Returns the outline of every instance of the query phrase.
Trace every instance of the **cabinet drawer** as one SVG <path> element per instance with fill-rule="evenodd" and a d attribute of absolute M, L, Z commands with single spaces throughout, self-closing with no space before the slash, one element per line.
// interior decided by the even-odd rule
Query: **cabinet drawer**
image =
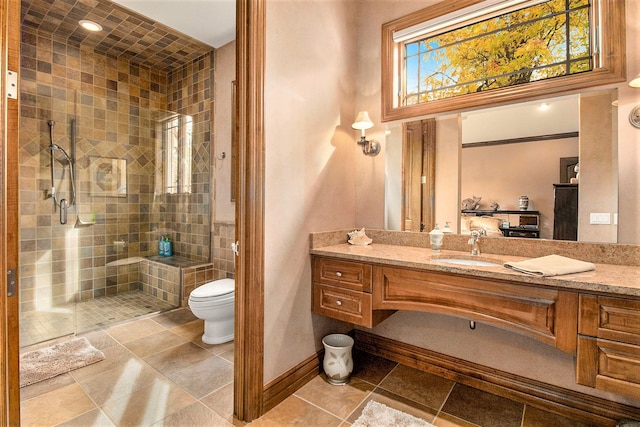
<path fill-rule="evenodd" d="M 583 335 L 640 345 L 640 300 L 627 299 L 588 295 L 580 295 L 579 314 L 580 312 L 579 325 L 579 333 Z"/>
<path fill-rule="evenodd" d="M 363 263 L 343 261 L 323 258 L 314 258 L 313 273 L 313 281 L 338 286 L 349 289 L 367 292 L 371 292 L 372 270 L 372 266 Z"/>
<path fill-rule="evenodd" d="M 589 337 L 579 336 L 578 341 L 577 364 L 577 383 L 589 386 L 601 390 L 637 398 L 640 394 L 640 345 L 636 345 Z"/>
<path fill-rule="evenodd" d="M 364 293 L 316 283 L 313 286 L 313 312 L 347 322 L 367 327 L 372 327 L 371 294 Z"/>

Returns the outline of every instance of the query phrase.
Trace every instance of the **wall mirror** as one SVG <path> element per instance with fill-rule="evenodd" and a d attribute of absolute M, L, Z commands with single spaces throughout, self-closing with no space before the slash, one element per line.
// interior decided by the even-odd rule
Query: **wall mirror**
<path fill-rule="evenodd" d="M 420 231 L 416 224 L 422 223 L 424 231 L 429 231 L 435 221 L 442 226 L 447 221 L 456 232 L 468 234 L 470 223 L 481 224 L 496 236 L 506 237 L 505 228 L 522 228 L 526 231 L 538 231 L 524 235 L 513 232 L 511 236 L 613 243 L 617 242 L 617 133 L 617 89 L 612 89 L 531 101 L 453 114 L 430 119 L 435 125 L 431 144 L 423 138 L 415 138 L 417 124 L 426 120 L 398 122 L 388 125 L 386 135 L 387 160 L 385 205 L 385 228 L 392 230 Z M 578 197 L 575 213 L 563 214 L 558 208 L 560 192 L 567 188 Z M 463 212 L 461 201 L 474 196 L 483 197 L 473 212 Z M 562 224 L 575 228 L 575 237 L 554 234 Z M 520 212 L 519 197 L 527 195 L 530 202 L 526 210 Z M 419 162 L 423 152 L 432 161 L 426 165 Z M 576 184 L 574 168 L 577 159 L 580 173 Z M 413 199 L 413 210 L 407 203 Z"/>

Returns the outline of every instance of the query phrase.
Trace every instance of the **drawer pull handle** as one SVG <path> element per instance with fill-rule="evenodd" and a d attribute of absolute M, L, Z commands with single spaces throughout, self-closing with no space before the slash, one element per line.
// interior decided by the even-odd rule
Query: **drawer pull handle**
<path fill-rule="evenodd" d="M 342 304 L 343 303 L 339 300 L 337 300 L 336 303 L 337 306 L 341 306 Z"/>
<path fill-rule="evenodd" d="M 342 273 L 339 271 L 337 271 L 336 274 L 337 277 L 342 277 Z"/>

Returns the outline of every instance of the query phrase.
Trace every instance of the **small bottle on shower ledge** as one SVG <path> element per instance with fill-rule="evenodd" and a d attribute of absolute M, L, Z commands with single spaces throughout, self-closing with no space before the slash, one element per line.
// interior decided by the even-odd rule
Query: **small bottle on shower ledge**
<path fill-rule="evenodd" d="M 158 255 L 160 256 L 164 256 L 165 254 L 165 241 L 164 243 L 165 236 L 160 236 L 160 238 L 158 244 Z"/>
<path fill-rule="evenodd" d="M 170 241 L 168 236 L 165 237 L 164 246 L 164 256 L 172 256 L 172 242 Z"/>

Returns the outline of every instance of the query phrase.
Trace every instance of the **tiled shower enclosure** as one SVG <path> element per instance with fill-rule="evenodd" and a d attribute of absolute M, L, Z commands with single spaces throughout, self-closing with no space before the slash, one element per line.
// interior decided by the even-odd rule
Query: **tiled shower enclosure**
<path fill-rule="evenodd" d="M 60 1 L 46 2 L 23 2 L 20 84 L 20 295 L 21 317 L 34 320 L 38 313 L 51 316 L 73 312 L 75 302 L 142 291 L 141 275 L 113 265 L 116 260 L 157 254 L 157 242 L 160 236 L 169 235 L 176 255 L 195 261 L 209 262 L 211 223 L 210 169 L 213 54 L 209 52 L 174 68 L 166 66 L 170 61 L 151 67 L 137 63 L 125 55 L 118 57 L 81 44 L 72 38 L 52 33 L 44 18 L 39 24 L 36 18 L 49 12 L 43 10 L 28 16 L 38 3 L 55 6 Z M 51 182 L 51 142 L 69 153 L 75 170 L 76 198 L 72 204 L 71 167 L 59 149 L 54 152 L 54 183 Z M 64 198 L 69 204 L 66 224 L 61 223 L 60 209 L 48 195 L 54 185 L 59 203 Z M 180 304 L 165 295 L 159 295 L 161 303 Z M 56 331 L 50 338 L 75 331 Z M 144 25 L 127 19 L 122 25 Z M 55 122 L 50 142 L 50 121 Z M 72 145 L 72 133 L 75 137 L 75 151 Z"/>

